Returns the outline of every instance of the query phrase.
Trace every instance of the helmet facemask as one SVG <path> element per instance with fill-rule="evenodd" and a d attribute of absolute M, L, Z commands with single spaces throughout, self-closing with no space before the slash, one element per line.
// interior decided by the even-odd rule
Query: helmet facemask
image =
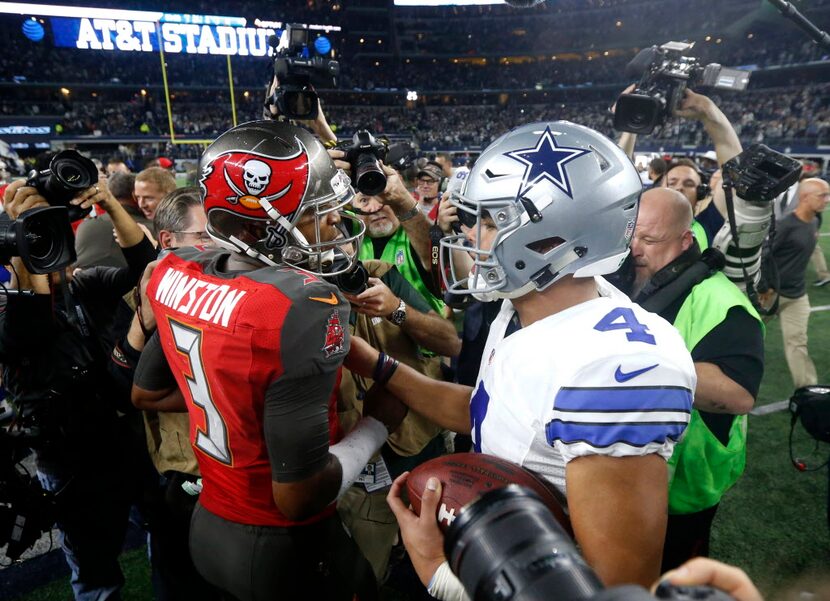
<path fill-rule="evenodd" d="M 281 122 L 261 121 L 241 125 L 226 132 L 209 147 L 200 161 L 202 196 L 208 219 L 207 231 L 220 247 L 242 253 L 270 266 L 288 266 L 318 275 L 335 275 L 351 270 L 356 263 L 365 226 L 345 209 L 354 196 L 348 176 L 336 167 L 320 142 L 305 130 Z"/>
<path fill-rule="evenodd" d="M 593 130 L 566 121 L 531 124 L 517 128 L 492 143 L 480 156 L 466 180 L 462 192 L 452 194 L 450 198 L 463 225 L 475 228 L 475 244 L 464 235 L 447 236 L 440 242 L 442 271 L 448 291 L 453 294 L 471 294 L 479 298 L 516 298 L 535 290 L 541 292 L 565 276 L 588 277 L 614 272 L 627 254 L 642 186 L 634 165 L 613 142 Z M 496 229 L 491 241 L 482 247 L 483 219 L 490 217 Z M 459 269 L 457 258 L 462 251 L 472 258 L 473 270 Z"/>

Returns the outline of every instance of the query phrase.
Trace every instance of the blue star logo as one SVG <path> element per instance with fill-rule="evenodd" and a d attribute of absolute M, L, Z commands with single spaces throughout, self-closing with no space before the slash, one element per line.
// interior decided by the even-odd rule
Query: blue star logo
<path fill-rule="evenodd" d="M 525 165 L 525 169 L 519 196 L 523 195 L 542 180 L 547 180 L 571 198 L 573 197 L 568 176 L 564 166 L 571 161 L 590 152 L 583 149 L 557 146 L 549 125 L 538 141 L 535 147 L 513 151 L 503 154 Z"/>

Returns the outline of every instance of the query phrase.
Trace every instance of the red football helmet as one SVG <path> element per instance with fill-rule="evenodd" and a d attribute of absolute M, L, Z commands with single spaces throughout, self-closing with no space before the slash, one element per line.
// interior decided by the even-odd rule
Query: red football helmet
<path fill-rule="evenodd" d="M 219 246 L 246 254 L 272 266 L 284 264 L 322 275 L 332 275 L 348 271 L 355 264 L 365 226 L 360 220 L 342 210 L 352 199 L 354 193 L 348 176 L 336 167 L 321 143 L 306 130 L 278 121 L 253 121 L 231 128 L 209 146 L 200 159 L 200 181 L 203 203 L 207 218 L 207 231 Z M 298 222 L 313 218 L 315 238 L 311 240 L 299 230 Z M 330 214 L 335 212 L 340 219 L 333 237 Z"/>

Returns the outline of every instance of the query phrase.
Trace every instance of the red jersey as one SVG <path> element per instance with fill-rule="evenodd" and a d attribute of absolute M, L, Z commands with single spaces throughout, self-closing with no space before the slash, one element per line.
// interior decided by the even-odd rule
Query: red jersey
<path fill-rule="evenodd" d="M 156 317 L 161 344 L 168 362 L 187 403 L 190 420 L 190 437 L 204 482 L 199 502 L 213 513 L 234 522 L 256 525 L 292 526 L 316 521 L 334 512 L 334 503 L 320 514 L 302 522 L 293 522 L 282 515 L 273 500 L 271 467 L 263 429 L 264 396 L 269 385 L 286 373 L 308 376 L 338 372 L 348 348 L 347 328 L 349 307 L 333 286 L 307 273 L 287 268 L 269 267 L 224 275 L 216 270 L 217 263 L 227 257 L 227 251 L 190 249 L 168 254 L 155 270 L 147 291 Z M 334 386 L 329 404 L 329 435 L 332 443 L 340 439 Z"/>

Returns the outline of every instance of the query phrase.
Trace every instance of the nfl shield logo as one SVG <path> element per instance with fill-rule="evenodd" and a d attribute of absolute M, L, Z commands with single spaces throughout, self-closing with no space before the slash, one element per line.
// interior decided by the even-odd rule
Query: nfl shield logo
<path fill-rule="evenodd" d="M 403 248 L 396 251 L 395 260 L 396 265 L 403 265 L 403 264 L 405 260 Z"/>

